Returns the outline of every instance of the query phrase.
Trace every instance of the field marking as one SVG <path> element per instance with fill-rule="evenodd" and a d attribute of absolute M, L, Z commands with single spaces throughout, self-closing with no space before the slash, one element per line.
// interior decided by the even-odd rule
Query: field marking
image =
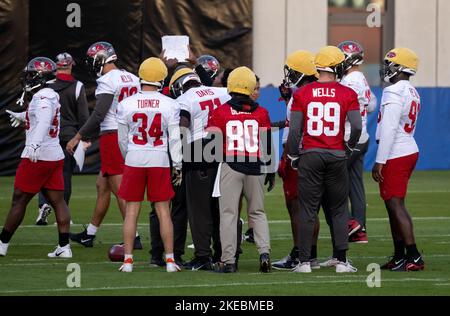
<path fill-rule="evenodd" d="M 433 284 L 436 286 L 450 286 L 450 283 L 436 283 L 438 284 Z"/>
<path fill-rule="evenodd" d="M 82 292 L 105 291 L 130 290 L 143 290 L 166 289 L 193 288 L 220 287 L 260 286 L 287 285 L 316 284 L 351 284 L 360 283 L 365 285 L 367 279 L 363 278 L 360 280 L 335 280 L 313 281 L 292 281 L 270 282 L 236 282 L 217 284 L 210 283 L 206 284 L 193 284 L 171 285 L 138 286 L 111 287 L 73 288 L 63 288 L 41 289 L 19 290 L 8 290 L 4 291 L 0 290 L 0 294 L 38 293 L 47 292 Z M 382 282 L 396 283 L 413 282 L 436 282 L 440 284 L 445 284 L 450 281 L 449 279 L 433 279 L 411 278 L 407 278 L 403 279 L 383 279 Z"/>

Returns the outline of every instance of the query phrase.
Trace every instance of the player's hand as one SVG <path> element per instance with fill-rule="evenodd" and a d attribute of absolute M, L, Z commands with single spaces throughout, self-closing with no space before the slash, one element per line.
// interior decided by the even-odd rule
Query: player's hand
<path fill-rule="evenodd" d="M 196 66 L 197 64 L 197 57 L 193 52 L 189 44 L 188 46 L 189 56 L 187 60 L 191 65 Z"/>
<path fill-rule="evenodd" d="M 6 113 L 8 113 L 10 117 L 10 122 L 12 127 L 15 128 L 19 126 L 24 122 L 25 122 L 24 115 L 21 113 L 16 113 L 9 110 L 6 110 Z"/>
<path fill-rule="evenodd" d="M 280 94 L 281 98 L 287 102 L 291 99 L 292 95 L 292 90 L 288 85 L 284 79 L 283 82 L 279 87 Z"/>
<path fill-rule="evenodd" d="M 349 158 L 356 152 L 360 152 L 360 150 L 355 147 L 356 148 L 352 148 L 347 144 L 349 143 L 345 143 L 345 145 L 346 157 Z"/>
<path fill-rule="evenodd" d="M 298 166 L 300 161 L 300 157 L 288 155 L 288 157 L 290 161 L 292 169 L 297 170 L 298 170 Z"/>
<path fill-rule="evenodd" d="M 270 174 L 266 174 L 265 181 L 264 185 L 265 185 L 269 184 L 268 188 L 268 192 L 270 192 L 274 189 L 275 185 L 275 173 L 268 173 Z"/>
<path fill-rule="evenodd" d="M 25 147 L 26 152 L 25 153 L 28 158 L 31 162 L 36 163 L 39 159 L 41 149 L 41 145 L 37 144 L 31 144 Z"/>
<path fill-rule="evenodd" d="M 384 176 L 383 178 L 382 172 L 384 165 L 379 163 L 376 163 L 373 168 L 372 171 L 372 177 L 374 180 L 374 181 L 378 183 L 382 183 L 384 180 Z"/>
<path fill-rule="evenodd" d="M 160 58 L 169 69 L 173 68 L 178 64 L 178 60 L 175 58 L 167 59 L 165 56 L 165 50 L 162 50 L 161 55 L 160 53 Z"/>
<path fill-rule="evenodd" d="M 178 168 L 173 168 L 172 173 L 172 184 L 177 187 L 181 185 L 182 181 L 182 170 Z"/>
<path fill-rule="evenodd" d="M 69 154 L 73 155 L 75 151 L 76 146 L 79 144 L 80 140 L 77 136 L 77 135 L 69 141 L 66 146 L 66 150 L 70 153 Z"/>

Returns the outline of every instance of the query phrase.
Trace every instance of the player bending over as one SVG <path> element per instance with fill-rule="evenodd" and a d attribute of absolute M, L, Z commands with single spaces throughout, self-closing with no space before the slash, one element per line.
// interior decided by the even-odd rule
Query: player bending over
<path fill-rule="evenodd" d="M 181 185 L 182 151 L 179 126 L 180 118 L 180 107 L 174 100 L 158 92 L 167 76 L 167 68 L 159 58 L 149 58 L 142 63 L 139 70 L 139 76 L 142 87 L 142 91 L 121 102 L 118 107 L 119 139 L 119 146 L 125 161 L 124 173 L 119 192 L 119 196 L 126 201 L 126 213 L 123 230 L 125 253 L 124 263 L 119 270 L 123 272 L 133 272 L 133 247 L 136 234 L 138 217 L 146 188 L 148 201 L 153 202 L 160 224 L 160 230 L 165 250 L 167 272 L 176 272 L 181 270 L 174 260 L 173 247 L 173 227 L 170 209 L 170 200 L 174 197 L 174 193 L 171 182 L 171 172 L 168 147 L 169 148 L 175 177 L 175 185 Z"/>
<path fill-rule="evenodd" d="M 417 91 L 410 83 L 410 77 L 416 74 L 419 62 L 418 57 L 414 52 L 406 48 L 398 48 L 391 51 L 386 55 L 381 73 L 382 79 L 392 85 L 384 89 L 381 105 L 376 136 L 379 145 L 375 164 L 372 173 L 373 179 L 379 183 L 381 197 L 385 202 L 389 217 L 395 252 L 392 260 L 385 264 L 382 269 L 397 271 L 415 271 L 424 270 L 425 264 L 421 255 L 418 251 L 414 235 L 412 219 L 405 205 L 405 199 L 408 183 L 419 157 L 419 150 L 414 138 L 418 116 L 420 109 L 420 97 Z"/>
<path fill-rule="evenodd" d="M 18 113 L 7 111 L 11 118 L 12 126 L 16 127 L 24 123 L 26 131 L 26 141 L 25 148 L 21 156 L 22 160 L 16 172 L 12 205 L 0 236 L 0 256 L 6 256 L 10 240 L 23 220 L 28 203 L 41 190 L 47 200 L 55 210 L 59 236 L 59 243 L 55 251 L 47 255 L 51 258 L 72 258 L 72 253 L 69 242 L 70 218 L 70 213 L 64 198 L 64 189 L 63 172 L 64 154 L 59 142 L 60 116 L 60 106 L 58 94 L 47 86 L 50 81 L 55 78 L 56 64 L 50 59 L 43 57 L 38 57 L 31 60 L 25 68 L 23 82 L 24 92 L 31 92 L 33 96 L 26 112 Z"/>

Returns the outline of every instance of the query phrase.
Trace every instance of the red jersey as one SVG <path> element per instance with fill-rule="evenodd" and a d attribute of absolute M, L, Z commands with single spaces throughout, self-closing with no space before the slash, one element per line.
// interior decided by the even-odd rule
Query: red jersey
<path fill-rule="evenodd" d="M 315 82 L 308 85 L 297 91 L 294 95 L 294 99 L 291 111 L 303 112 L 303 135 L 302 150 L 318 149 L 345 150 L 344 140 L 345 128 L 345 123 L 348 111 L 359 111 L 359 107 L 358 96 L 352 89 L 342 85 L 338 82 L 324 83 Z"/>
<path fill-rule="evenodd" d="M 244 156 L 249 157 L 251 156 L 261 158 L 260 145 L 260 137 L 262 131 L 270 130 L 271 126 L 269 115 L 267 110 L 259 106 L 252 112 L 240 112 L 235 110 L 227 103 L 214 110 L 210 116 L 208 124 L 208 128 L 211 132 L 217 127 L 223 135 L 224 139 L 224 155 L 230 157 Z"/>

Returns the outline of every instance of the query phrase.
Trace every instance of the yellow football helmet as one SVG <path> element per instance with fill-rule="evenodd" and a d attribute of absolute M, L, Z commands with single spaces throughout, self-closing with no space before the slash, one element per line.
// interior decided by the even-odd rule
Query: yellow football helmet
<path fill-rule="evenodd" d="M 314 56 L 311 52 L 303 50 L 299 50 L 289 55 L 286 60 L 284 68 L 285 80 L 290 86 L 294 87 L 298 85 L 305 76 L 314 76 L 318 77 L 318 73 L 316 67 L 314 63 Z"/>
<path fill-rule="evenodd" d="M 419 65 L 419 57 L 415 52 L 410 49 L 406 48 L 395 48 L 387 53 L 384 59 L 384 64 L 380 72 L 382 78 L 385 82 L 389 82 L 397 75 L 402 72 L 412 75 L 414 75 L 417 73 Z"/>
<path fill-rule="evenodd" d="M 172 77 L 169 84 L 170 91 L 173 97 L 178 98 L 182 93 L 183 95 L 183 87 L 187 82 L 191 81 L 195 81 L 201 84 L 201 81 L 197 74 L 191 69 L 186 67 L 187 68 L 182 68 L 176 71 Z"/>
<path fill-rule="evenodd" d="M 141 84 L 146 84 L 155 86 L 162 87 L 164 81 L 168 74 L 167 68 L 163 61 L 158 58 L 152 57 L 147 59 L 140 65 L 139 72 L 139 76 Z"/>
<path fill-rule="evenodd" d="M 227 87 L 229 93 L 236 93 L 245 95 L 250 96 L 254 91 L 256 87 L 257 83 L 256 76 L 254 72 L 246 66 L 237 68 L 231 72 L 228 78 Z"/>
<path fill-rule="evenodd" d="M 332 46 L 326 46 L 321 49 L 318 53 L 315 58 L 315 64 L 318 71 L 329 72 L 336 74 L 338 78 L 342 77 L 344 70 L 345 55 L 338 47 Z"/>

